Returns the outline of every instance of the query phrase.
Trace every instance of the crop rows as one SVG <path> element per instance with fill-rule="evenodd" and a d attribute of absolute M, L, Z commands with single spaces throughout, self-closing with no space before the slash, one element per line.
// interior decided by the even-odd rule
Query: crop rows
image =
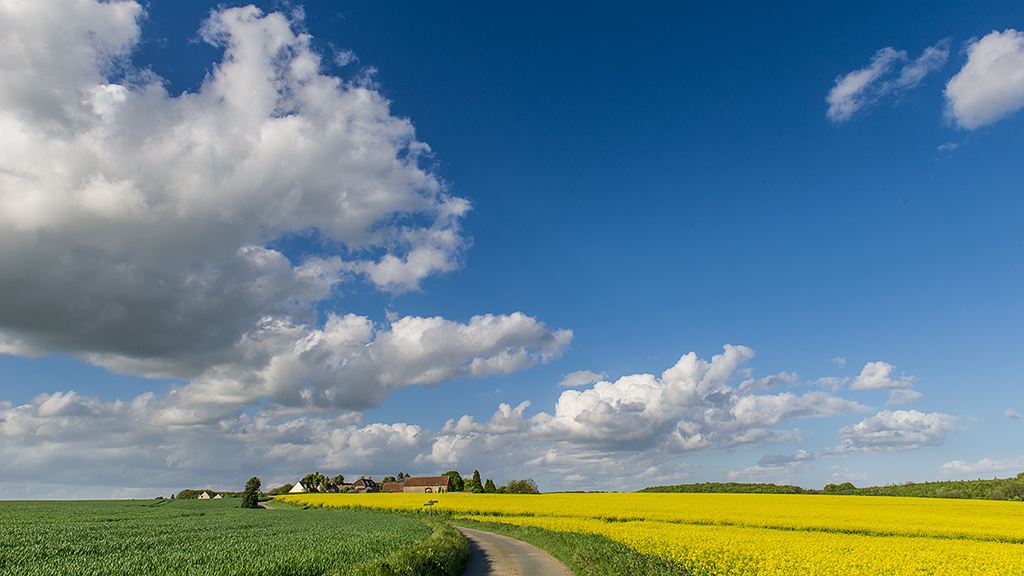
<path fill-rule="evenodd" d="M 530 526 L 559 531 L 600 534 L 643 552 L 671 559 L 697 572 L 727 576 L 769 576 L 798 574 L 845 575 L 1024 575 L 1024 505 L 1012 502 L 873 497 L 742 494 L 556 494 L 532 496 L 433 494 L 435 509 L 478 520 Z M 315 503 L 413 510 L 422 506 L 424 495 L 386 494 L 357 496 L 305 495 L 301 499 Z"/>
<path fill-rule="evenodd" d="M 303 575 L 340 574 L 428 538 L 432 530 L 421 522 L 400 516 L 351 511 L 289 510 L 241 510 L 236 499 L 216 500 L 56 502 L 0 502 L 0 573 L 13 576 L 78 575 Z"/>

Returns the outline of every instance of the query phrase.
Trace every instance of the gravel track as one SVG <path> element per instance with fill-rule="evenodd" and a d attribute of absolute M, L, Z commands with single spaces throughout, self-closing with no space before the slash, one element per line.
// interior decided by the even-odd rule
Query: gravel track
<path fill-rule="evenodd" d="M 455 526 L 469 539 L 472 549 L 468 564 L 463 576 L 573 576 L 572 572 L 563 564 L 546 552 L 530 544 L 501 535 Z"/>

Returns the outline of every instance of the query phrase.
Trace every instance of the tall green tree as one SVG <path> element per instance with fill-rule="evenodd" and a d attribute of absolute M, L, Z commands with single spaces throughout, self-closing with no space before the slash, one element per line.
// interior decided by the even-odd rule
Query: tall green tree
<path fill-rule="evenodd" d="M 460 492 L 464 491 L 465 485 L 460 473 L 454 470 L 452 470 L 442 474 L 442 476 L 449 476 L 451 479 L 451 487 L 452 491 Z"/>
<path fill-rule="evenodd" d="M 259 508 L 258 500 L 259 496 L 259 492 L 261 485 L 261 480 L 257 477 L 254 476 L 248 480 L 245 486 L 242 498 L 241 508 Z"/>
<path fill-rule="evenodd" d="M 495 484 L 492 479 L 488 478 L 484 485 L 484 493 L 493 493 L 497 492 L 497 488 Z"/>
<path fill-rule="evenodd" d="M 476 493 L 480 493 L 484 490 L 479 470 L 474 470 L 474 472 L 471 479 L 465 482 L 465 491 Z"/>

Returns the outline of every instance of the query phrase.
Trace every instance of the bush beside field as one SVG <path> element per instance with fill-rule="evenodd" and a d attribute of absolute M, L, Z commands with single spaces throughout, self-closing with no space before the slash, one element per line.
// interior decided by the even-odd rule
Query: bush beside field
<path fill-rule="evenodd" d="M 372 562 L 355 571 L 352 576 L 460 576 L 465 570 L 471 550 L 469 542 L 462 533 L 446 522 L 433 522 L 434 531 L 430 538 L 412 547 L 400 550 L 386 557 Z"/>

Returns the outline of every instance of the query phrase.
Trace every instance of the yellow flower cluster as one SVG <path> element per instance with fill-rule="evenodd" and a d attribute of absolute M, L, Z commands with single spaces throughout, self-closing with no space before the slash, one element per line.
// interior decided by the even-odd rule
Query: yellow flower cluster
<path fill-rule="evenodd" d="M 1014 502 L 849 496 L 730 494 L 643 494 L 580 494 L 504 495 L 443 494 L 297 495 L 288 498 L 311 504 L 369 507 L 402 510 L 421 509 L 428 498 L 437 501 L 435 509 L 478 520 L 539 527 L 552 530 L 600 534 L 643 552 L 672 559 L 699 572 L 724 576 L 768 576 L 800 574 L 839 575 L 1024 575 L 1024 505 Z"/>

